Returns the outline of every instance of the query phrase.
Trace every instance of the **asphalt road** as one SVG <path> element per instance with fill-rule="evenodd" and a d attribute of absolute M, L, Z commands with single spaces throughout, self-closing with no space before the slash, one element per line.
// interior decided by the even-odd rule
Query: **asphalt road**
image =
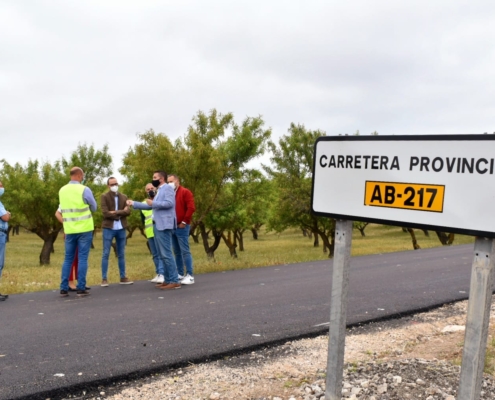
<path fill-rule="evenodd" d="M 237 271 L 197 275 L 195 285 L 169 292 L 157 290 L 150 282 L 139 282 L 129 286 L 114 284 L 107 288 L 93 287 L 91 297 L 78 299 L 72 293 L 69 299 L 61 299 L 56 291 L 42 292 L 12 296 L 0 305 L 0 399 L 28 398 L 43 399 L 54 395 L 54 390 L 90 382 L 110 380 L 136 372 L 151 371 L 185 362 L 205 360 L 213 356 L 272 342 L 326 331 L 329 318 L 332 261 L 320 261 Z M 473 252 L 473 245 L 458 246 L 352 258 L 348 308 L 348 323 L 352 324 L 401 314 L 467 298 Z"/>

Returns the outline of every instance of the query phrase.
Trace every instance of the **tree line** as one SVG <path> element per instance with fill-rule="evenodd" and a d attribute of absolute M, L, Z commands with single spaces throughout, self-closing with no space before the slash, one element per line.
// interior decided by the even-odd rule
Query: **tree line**
<path fill-rule="evenodd" d="M 314 239 L 314 245 L 318 247 L 320 238 L 326 251 L 331 258 L 334 250 L 335 221 L 330 218 L 313 216 L 310 207 L 314 144 L 317 138 L 326 134 L 322 131 L 305 129 L 304 125 L 291 123 L 287 133 L 276 142 L 271 140 L 271 129 L 266 127 L 262 116 L 248 117 L 236 122 L 232 113 L 221 114 L 214 109 L 207 113 L 200 111 L 194 116 L 185 134 L 173 142 L 164 133 L 156 133 L 151 129 L 137 136 L 136 144 L 123 155 L 120 173 L 125 179 L 118 190 L 137 201 L 145 197 L 144 189 L 154 170 L 161 169 L 179 176 L 182 184 L 193 192 L 197 208 L 191 224 L 191 236 L 196 243 L 201 243 L 208 257 L 213 260 L 220 243 L 225 243 L 232 258 L 244 249 L 244 235 L 248 232 L 256 240 L 261 226 L 278 233 L 290 227 L 297 227 Z M 85 172 L 85 184 L 91 188 L 97 199 L 107 190 L 106 179 L 113 174 L 112 159 L 107 144 L 97 150 L 93 145 L 79 144 L 67 159 L 63 157 L 53 162 L 31 160 L 24 166 L 18 163 L 11 165 L 4 160 L 0 160 L 0 178 L 7 189 L 2 200 L 12 214 L 10 226 L 19 225 L 38 236 L 43 242 L 39 258 L 40 264 L 49 264 L 53 246 L 63 226 L 53 216 L 58 207 L 58 190 L 68 182 L 68 171 L 73 166 L 80 166 Z M 128 219 L 128 239 L 137 230 L 144 234 L 140 216 L 136 211 Z M 270 165 L 252 166 L 266 151 L 270 156 Z M 102 215 L 98 210 L 94 215 L 95 228 L 101 228 Z M 366 224 L 356 223 L 356 227 L 363 236 Z"/>

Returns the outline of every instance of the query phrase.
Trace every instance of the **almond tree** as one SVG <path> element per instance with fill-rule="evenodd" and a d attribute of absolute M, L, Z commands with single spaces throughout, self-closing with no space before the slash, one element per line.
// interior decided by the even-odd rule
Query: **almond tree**
<path fill-rule="evenodd" d="M 278 191 L 278 197 L 270 223 L 270 227 L 278 232 L 290 227 L 298 227 L 321 237 L 324 244 L 324 250 L 329 249 L 329 256 L 333 256 L 335 228 L 335 221 L 330 218 L 314 216 L 311 212 L 311 190 L 313 170 L 313 163 L 314 145 L 317 138 L 326 134 L 318 130 L 313 131 L 307 130 L 303 125 L 291 123 L 287 135 L 280 138 L 278 145 L 272 142 L 268 143 L 272 153 L 271 166 L 264 166 L 265 170 L 273 179 Z"/>

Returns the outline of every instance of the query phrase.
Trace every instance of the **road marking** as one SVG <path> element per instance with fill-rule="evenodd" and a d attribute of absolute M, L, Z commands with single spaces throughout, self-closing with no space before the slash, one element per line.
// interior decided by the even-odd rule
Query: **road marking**
<path fill-rule="evenodd" d="M 330 324 L 330 322 L 327 322 L 319 324 L 312 326 L 315 327 L 316 327 L 328 325 Z"/>

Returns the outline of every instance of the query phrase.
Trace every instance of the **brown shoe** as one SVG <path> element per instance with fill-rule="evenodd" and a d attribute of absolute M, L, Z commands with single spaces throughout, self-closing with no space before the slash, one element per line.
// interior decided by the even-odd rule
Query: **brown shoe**
<path fill-rule="evenodd" d="M 90 295 L 90 292 L 86 290 L 77 290 L 77 297 L 85 297 Z"/>
<path fill-rule="evenodd" d="M 109 286 L 108 281 L 107 279 L 103 279 L 101 285 L 103 287 L 107 287 Z"/>
<path fill-rule="evenodd" d="M 133 284 L 133 281 L 130 280 L 126 277 L 120 279 L 120 284 L 123 285 L 128 285 Z"/>
<path fill-rule="evenodd" d="M 165 282 L 163 283 L 159 283 L 155 285 L 156 288 L 160 288 L 165 286 L 169 284 L 170 283 Z"/>
<path fill-rule="evenodd" d="M 179 289 L 181 288 L 181 284 L 179 283 L 168 283 L 170 284 L 165 284 L 160 287 L 161 290 L 168 290 Z"/>

